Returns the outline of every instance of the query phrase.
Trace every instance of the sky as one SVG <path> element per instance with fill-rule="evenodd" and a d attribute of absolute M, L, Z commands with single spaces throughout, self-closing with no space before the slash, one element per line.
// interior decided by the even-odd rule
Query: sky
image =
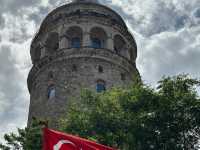
<path fill-rule="evenodd" d="M 98 0 L 103 4 L 108 6 L 113 9 L 121 15 L 125 21 L 130 31 L 134 36 L 137 42 L 138 50 L 137 66 L 141 75 L 142 79 L 145 83 L 154 87 L 156 86 L 156 82 L 164 76 L 171 76 L 186 73 L 190 74 L 193 78 L 200 78 L 200 0 L 143 0 L 141 3 L 141 0 Z M 38 29 L 45 16 L 51 11 L 57 7 L 68 2 L 70 0 L 1 0 L 0 3 L 0 142 L 4 134 L 26 126 L 27 122 L 29 105 L 29 95 L 27 87 L 27 77 L 32 65 L 30 57 L 30 46 L 31 40 Z"/>

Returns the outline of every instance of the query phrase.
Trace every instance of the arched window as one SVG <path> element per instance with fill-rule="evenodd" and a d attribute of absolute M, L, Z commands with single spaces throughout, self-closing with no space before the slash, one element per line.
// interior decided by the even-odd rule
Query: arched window
<path fill-rule="evenodd" d="M 105 91 L 106 91 L 106 87 L 105 82 L 104 80 L 98 80 L 97 83 L 96 87 L 96 91 L 99 93 Z"/>
<path fill-rule="evenodd" d="M 95 48 L 102 48 L 103 46 L 103 44 L 100 39 L 96 38 L 92 38 L 94 39 L 91 39 L 92 43 L 92 47 Z"/>
<path fill-rule="evenodd" d="M 55 91 L 55 87 L 52 83 L 52 85 L 48 86 L 48 90 L 47 95 L 49 100 L 50 99 L 55 98 L 56 90 Z"/>
<path fill-rule="evenodd" d="M 56 50 L 59 48 L 59 37 L 58 33 L 54 32 L 53 32 L 49 34 L 45 44 L 46 46 L 47 51 L 49 54 L 53 54 L 55 51 Z"/>
<path fill-rule="evenodd" d="M 107 36 L 106 32 L 101 28 L 97 27 L 95 27 L 91 29 L 90 34 L 91 43 L 91 47 L 96 48 L 106 48 Z"/>
<path fill-rule="evenodd" d="M 124 39 L 119 35 L 115 35 L 114 38 L 114 49 L 117 54 L 121 54 L 123 56 L 127 56 L 127 51 L 128 53 L 127 49 L 127 45 Z"/>
<path fill-rule="evenodd" d="M 69 48 L 80 48 L 81 46 L 83 33 L 81 28 L 80 27 L 76 27 L 76 26 L 74 27 L 70 27 L 67 31 L 66 33 L 68 41 L 69 41 Z"/>
<path fill-rule="evenodd" d="M 74 48 L 80 48 L 81 45 L 80 38 L 74 37 L 76 38 L 72 38 L 71 43 L 71 47 Z"/>
<path fill-rule="evenodd" d="M 72 71 L 75 72 L 77 71 L 77 67 L 74 63 L 72 66 Z"/>
<path fill-rule="evenodd" d="M 52 71 L 51 70 L 48 74 L 48 80 L 53 80 L 54 76 Z"/>
<path fill-rule="evenodd" d="M 103 67 L 102 66 L 98 66 L 98 71 L 99 73 L 103 73 Z"/>
<path fill-rule="evenodd" d="M 124 81 L 126 80 L 126 76 L 125 73 L 121 73 L 121 80 Z"/>

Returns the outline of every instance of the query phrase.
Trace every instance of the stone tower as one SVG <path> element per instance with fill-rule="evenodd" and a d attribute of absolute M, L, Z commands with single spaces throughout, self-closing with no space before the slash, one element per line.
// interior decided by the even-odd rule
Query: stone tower
<path fill-rule="evenodd" d="M 33 65 L 28 77 L 28 87 L 30 95 L 29 124 L 32 117 L 34 117 L 57 120 L 65 114 L 67 103 L 69 99 L 80 95 L 80 90 L 83 88 L 87 88 L 94 91 L 99 92 L 109 89 L 114 86 L 126 86 L 139 77 L 139 73 L 136 67 L 137 48 L 135 40 L 128 30 L 126 25 L 122 18 L 117 13 L 111 9 L 98 3 L 98 0 L 74 0 L 74 1 L 58 8 L 49 13 L 42 23 L 38 32 L 32 41 L 30 53 Z M 50 125 L 54 127 L 56 125 Z"/>

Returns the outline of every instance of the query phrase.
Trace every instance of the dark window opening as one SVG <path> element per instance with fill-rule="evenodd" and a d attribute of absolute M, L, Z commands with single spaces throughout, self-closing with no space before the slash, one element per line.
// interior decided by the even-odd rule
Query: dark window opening
<path fill-rule="evenodd" d="M 123 56 L 127 56 L 127 45 L 123 37 L 119 35 L 115 35 L 114 38 L 114 49 L 117 55 L 118 54 L 119 54 Z"/>
<path fill-rule="evenodd" d="M 72 71 L 75 72 L 77 71 L 77 67 L 74 63 L 72 66 Z"/>
<path fill-rule="evenodd" d="M 50 85 L 48 88 L 48 94 L 47 92 L 48 99 L 56 98 L 55 97 L 55 92 L 56 94 L 55 86 L 54 85 Z"/>
<path fill-rule="evenodd" d="M 55 45 L 54 49 L 56 50 L 59 49 L 59 45 L 58 41 Z"/>
<path fill-rule="evenodd" d="M 126 80 L 126 77 L 124 73 L 121 73 L 121 79 L 122 81 Z"/>
<path fill-rule="evenodd" d="M 106 89 L 105 82 L 101 80 L 99 80 L 98 82 L 97 80 L 96 90 L 98 93 L 106 91 Z"/>
<path fill-rule="evenodd" d="M 80 48 L 81 45 L 80 38 L 75 37 L 77 38 L 72 38 L 71 43 L 71 47 L 74 48 Z"/>
<path fill-rule="evenodd" d="M 98 66 L 98 69 L 99 73 L 103 73 L 103 67 L 102 66 Z"/>
<path fill-rule="evenodd" d="M 102 48 L 102 44 L 101 40 L 97 38 L 93 38 L 92 41 L 92 47 L 95 48 Z"/>
<path fill-rule="evenodd" d="M 115 47 L 114 46 L 114 50 L 116 54 L 119 54 L 120 51 Z"/>
<path fill-rule="evenodd" d="M 102 48 L 106 48 L 107 40 L 107 35 L 105 31 L 104 30 L 104 29 L 97 27 L 95 27 L 90 30 L 90 34 L 91 46 L 94 48 L 100 48 L 98 49 Z"/>
<path fill-rule="evenodd" d="M 49 71 L 48 78 L 49 79 L 53 79 L 54 78 L 52 70 L 50 73 Z"/>
<path fill-rule="evenodd" d="M 45 46 L 47 50 L 48 54 L 52 54 L 56 51 L 55 50 L 59 49 L 59 34 L 55 32 L 53 32 L 49 34 L 45 43 Z"/>
<path fill-rule="evenodd" d="M 67 42 L 68 48 L 80 48 L 82 45 L 81 46 L 82 42 L 83 37 L 82 39 L 83 35 L 83 33 L 81 28 L 77 26 L 72 26 L 71 28 L 70 26 L 66 32 L 66 36 L 68 40 L 68 44 Z"/>

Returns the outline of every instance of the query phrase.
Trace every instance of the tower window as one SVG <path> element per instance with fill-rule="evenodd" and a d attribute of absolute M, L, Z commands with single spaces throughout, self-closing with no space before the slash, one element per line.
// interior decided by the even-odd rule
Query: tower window
<path fill-rule="evenodd" d="M 114 38 L 114 49 L 117 55 L 118 54 L 119 54 L 126 57 L 127 55 L 127 45 L 125 41 L 122 36 L 118 35 L 115 35 Z"/>
<path fill-rule="evenodd" d="M 68 39 L 67 44 L 68 48 L 80 48 L 82 43 L 83 37 L 83 32 L 81 28 L 77 26 L 72 26 L 71 28 L 70 26 L 66 32 L 66 35 Z"/>
<path fill-rule="evenodd" d="M 98 80 L 97 83 L 96 87 L 96 91 L 99 93 L 105 91 L 106 91 L 106 89 L 105 82 L 102 80 Z"/>
<path fill-rule="evenodd" d="M 47 92 L 48 96 L 47 94 L 49 100 L 50 99 L 51 99 L 55 97 L 56 89 L 55 91 L 55 86 L 54 85 L 50 85 L 48 88 L 48 94 Z"/>
<path fill-rule="evenodd" d="M 116 54 L 119 54 L 119 50 L 114 46 L 114 50 Z"/>
<path fill-rule="evenodd" d="M 97 38 L 93 38 L 92 41 L 92 47 L 95 48 L 102 48 L 102 44 L 101 40 Z"/>
<path fill-rule="evenodd" d="M 47 49 L 48 54 L 52 54 L 56 51 L 55 50 L 59 49 L 59 34 L 55 32 L 53 32 L 49 34 L 45 43 L 46 51 Z"/>
<path fill-rule="evenodd" d="M 80 43 L 80 38 L 76 37 L 74 38 L 72 38 L 71 43 L 71 47 L 74 48 L 80 48 L 81 44 L 80 45 L 81 41 Z"/>
<path fill-rule="evenodd" d="M 103 67 L 102 66 L 98 66 L 98 69 L 99 73 L 103 73 Z"/>
<path fill-rule="evenodd" d="M 51 70 L 48 74 L 48 79 L 53 79 L 54 78 L 53 73 Z"/>
<path fill-rule="evenodd" d="M 74 63 L 72 66 L 72 71 L 75 72 L 77 71 L 77 67 Z"/>
<path fill-rule="evenodd" d="M 90 30 L 90 34 L 91 46 L 94 48 L 106 48 L 107 40 L 107 35 L 103 28 L 95 27 L 94 27 Z"/>
<path fill-rule="evenodd" d="M 56 50 L 59 49 L 59 45 L 58 41 L 55 45 L 54 49 Z"/>
<path fill-rule="evenodd" d="M 124 73 L 121 73 L 121 79 L 122 81 L 126 80 L 126 77 Z"/>

